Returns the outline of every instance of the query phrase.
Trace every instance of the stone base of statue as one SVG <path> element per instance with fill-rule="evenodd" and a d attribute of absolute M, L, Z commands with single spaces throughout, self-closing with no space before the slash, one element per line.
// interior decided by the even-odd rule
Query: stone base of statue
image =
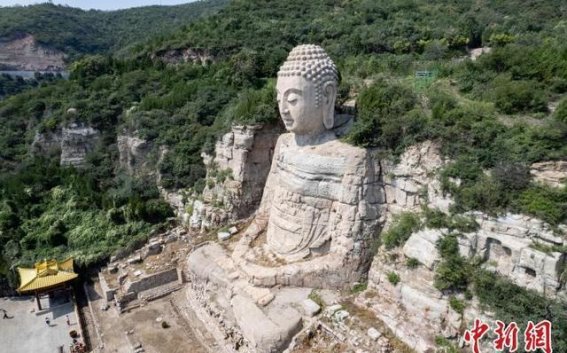
<path fill-rule="evenodd" d="M 195 311 L 206 324 L 217 333 L 217 341 L 224 342 L 226 352 L 242 352 L 259 353 L 280 352 L 287 347 L 295 334 L 299 332 L 302 327 L 302 314 L 298 309 L 289 303 L 287 294 L 280 294 L 280 290 L 274 288 L 270 289 L 253 286 L 219 244 L 212 243 L 195 250 L 189 257 L 188 267 L 191 278 L 191 284 L 187 291 L 189 302 Z M 307 298 L 309 291 L 303 291 L 303 297 Z"/>

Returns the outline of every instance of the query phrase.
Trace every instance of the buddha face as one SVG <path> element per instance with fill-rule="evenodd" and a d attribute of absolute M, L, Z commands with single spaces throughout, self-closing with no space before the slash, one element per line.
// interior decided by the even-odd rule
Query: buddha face
<path fill-rule="evenodd" d="M 278 105 L 280 114 L 287 130 L 298 135 L 310 135 L 319 134 L 328 129 L 332 128 L 334 121 L 334 104 L 336 92 L 336 87 L 331 82 L 323 86 L 320 91 L 319 104 L 317 105 L 316 96 L 317 92 L 315 84 L 301 76 L 278 77 L 276 89 Z"/>

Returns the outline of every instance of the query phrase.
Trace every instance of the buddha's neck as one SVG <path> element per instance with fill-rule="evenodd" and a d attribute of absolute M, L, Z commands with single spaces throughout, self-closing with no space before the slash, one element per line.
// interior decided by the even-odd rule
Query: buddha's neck
<path fill-rule="evenodd" d="M 330 131 L 326 130 L 320 133 L 308 134 L 294 134 L 296 146 L 302 146 L 300 147 L 312 145 L 317 145 L 331 140 L 336 139 L 336 135 Z"/>

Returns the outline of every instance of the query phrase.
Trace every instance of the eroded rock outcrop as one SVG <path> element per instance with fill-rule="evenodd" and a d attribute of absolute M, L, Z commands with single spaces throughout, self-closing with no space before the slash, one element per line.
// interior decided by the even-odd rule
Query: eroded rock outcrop
<path fill-rule="evenodd" d="M 119 153 L 119 161 L 120 167 L 131 175 L 138 174 L 146 174 L 153 173 L 154 166 L 150 165 L 149 156 L 153 147 L 152 143 L 138 137 L 130 135 L 119 135 L 117 138 L 117 145 Z"/>
<path fill-rule="evenodd" d="M 193 63 L 197 63 L 202 65 L 206 65 L 214 62 L 214 57 L 210 54 L 208 50 L 204 49 L 196 48 L 188 48 L 184 49 L 174 49 L 165 51 L 157 54 L 152 59 L 158 58 L 165 63 L 170 64 Z"/>
<path fill-rule="evenodd" d="M 79 167 L 83 166 L 87 154 L 93 151 L 100 137 L 100 132 L 89 126 L 78 124 L 71 124 L 68 126 L 64 127 L 59 130 L 37 133 L 31 146 L 31 152 L 36 155 L 51 156 L 59 156 L 61 165 Z"/>
<path fill-rule="evenodd" d="M 62 128 L 61 137 L 61 156 L 60 165 L 67 165 L 76 167 L 80 167 L 84 164 L 87 154 L 93 150 L 100 136 L 99 131 L 89 126 L 85 126 L 77 124 L 71 124 L 70 126 Z"/>
<path fill-rule="evenodd" d="M 547 161 L 532 164 L 530 168 L 530 172 L 534 179 L 535 180 L 544 184 L 548 185 L 552 187 L 563 187 L 566 185 L 567 177 L 567 161 Z"/>
<path fill-rule="evenodd" d="M 450 198 L 444 195 L 441 188 L 441 182 L 437 179 L 438 172 L 447 162 L 442 158 L 439 150 L 440 146 L 433 142 L 427 141 L 408 148 L 402 155 L 398 163 L 394 163 L 391 159 L 382 161 L 383 168 L 382 173 L 385 187 L 388 218 L 401 212 L 419 211 L 421 206 L 425 205 L 447 211 L 452 202 Z"/>

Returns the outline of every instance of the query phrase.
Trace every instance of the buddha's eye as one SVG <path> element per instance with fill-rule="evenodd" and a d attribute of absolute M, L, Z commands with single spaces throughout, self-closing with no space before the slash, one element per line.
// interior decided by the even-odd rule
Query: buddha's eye
<path fill-rule="evenodd" d="M 298 100 L 298 98 L 299 98 L 297 94 L 291 93 L 287 98 L 287 102 L 291 104 L 295 104 Z"/>

